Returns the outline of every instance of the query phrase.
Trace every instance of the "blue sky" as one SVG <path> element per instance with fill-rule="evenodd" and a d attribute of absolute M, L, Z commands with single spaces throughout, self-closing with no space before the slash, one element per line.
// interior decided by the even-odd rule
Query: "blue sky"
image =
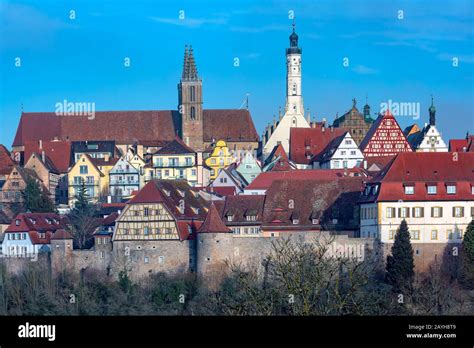
<path fill-rule="evenodd" d="M 180 78 L 185 44 L 193 44 L 199 73 L 203 80 L 204 108 L 239 108 L 249 92 L 250 110 L 259 133 L 285 103 L 285 50 L 291 30 L 289 11 L 294 11 L 297 31 L 303 51 L 303 95 L 306 108 L 319 120 L 324 117 L 330 121 L 350 108 L 355 97 L 361 110 L 367 96 L 374 112 L 386 100 L 421 103 L 421 117 L 417 122 L 421 125 L 428 121 L 428 110 L 433 93 L 437 110 L 437 124 L 445 139 L 464 137 L 467 130 L 474 132 L 474 28 L 474 1 L 336 1 L 166 1 L 53 1 L 0 1 L 0 142 L 11 146 L 23 105 L 24 111 L 54 111 L 56 103 L 65 100 L 76 102 L 95 102 L 96 110 L 177 109 L 177 84 Z M 397 118 L 403 127 L 413 123 L 413 119 L 407 116 Z M 130 58 L 131 67 L 124 67 L 125 56 Z M 348 68 L 342 65 L 344 57 L 350 58 Z M 21 67 L 15 67 L 16 57 L 21 58 Z M 76 12 L 75 20 L 69 18 L 71 9 Z M 241 66 L 234 66 L 234 58 L 239 58 Z M 452 67 L 455 56 L 460 64 Z M 184 11 L 184 20 L 179 19 L 180 11 Z M 398 18 L 401 9 L 404 19 Z"/>

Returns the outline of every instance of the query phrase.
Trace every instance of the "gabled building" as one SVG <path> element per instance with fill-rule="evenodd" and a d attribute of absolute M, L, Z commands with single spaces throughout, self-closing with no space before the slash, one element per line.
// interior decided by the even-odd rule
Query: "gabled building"
<path fill-rule="evenodd" d="M 290 132 L 290 144 L 289 159 L 294 163 L 295 163 L 298 169 L 308 169 L 312 168 L 312 159 L 323 151 L 331 141 L 347 132 L 347 128 L 326 127 L 325 123 L 320 124 L 312 124 L 312 128 L 292 128 Z"/>
<path fill-rule="evenodd" d="M 252 152 L 246 151 L 240 161 L 236 164 L 235 169 L 245 180 L 247 184 L 252 182 L 262 171 L 261 164 L 257 159 Z"/>
<path fill-rule="evenodd" d="M 69 182 L 69 205 L 73 207 L 77 195 L 83 184 L 85 185 L 86 191 L 88 198 L 95 202 L 104 201 L 109 194 L 109 173 L 119 159 L 115 158 L 92 158 L 87 154 L 82 154 L 78 161 L 72 166 L 68 174 Z"/>
<path fill-rule="evenodd" d="M 236 161 L 236 159 L 234 155 L 227 145 L 225 141 L 219 139 L 213 148 L 211 153 L 209 157 L 205 159 L 206 166 L 210 168 L 211 172 L 210 173 L 210 178 L 211 180 L 216 178 L 219 172 L 219 170 L 225 168 Z"/>
<path fill-rule="evenodd" d="M 326 148 L 317 155 L 312 158 L 313 168 L 329 169 L 350 168 L 357 167 L 364 161 L 364 156 L 351 136 L 349 132 L 345 132 L 344 134 L 333 139 L 326 147 Z"/>
<path fill-rule="evenodd" d="M 286 87 L 286 102 L 284 114 L 277 123 L 275 119 L 273 125 L 268 125 L 262 137 L 263 155 L 263 160 L 266 160 L 274 148 L 280 143 L 283 147 L 284 151 L 288 153 L 289 149 L 290 129 L 296 127 L 309 128 L 309 115 L 307 120 L 304 114 L 304 109 L 302 93 L 302 59 L 301 61 L 302 50 L 298 45 L 298 36 L 295 32 L 295 28 L 293 24 L 293 31 L 289 38 L 290 40 L 290 47 L 286 49 L 286 59 L 287 71 L 286 78 L 287 82 Z"/>
<path fill-rule="evenodd" d="M 248 184 L 248 183 L 243 176 L 241 176 L 239 172 L 237 172 L 234 166 L 230 166 L 227 168 L 220 169 L 220 170 L 216 178 L 210 183 L 208 187 L 208 191 L 222 195 L 226 196 L 230 194 L 234 195 L 242 193 L 244 189 Z"/>
<path fill-rule="evenodd" d="M 27 168 L 23 168 L 19 166 L 14 166 L 6 181 L 4 183 L 2 187 L 1 192 L 0 203 L 8 204 L 23 203 L 24 199 L 22 193 L 26 189 L 27 181 L 29 177 L 35 179 L 43 190 L 46 190 L 46 188 L 41 180 L 37 175 L 35 171 Z"/>
<path fill-rule="evenodd" d="M 290 161 L 287 154 L 284 149 L 282 144 L 277 144 L 265 160 L 262 168 L 262 172 L 275 171 L 287 171 L 297 169 L 296 165 Z"/>
<path fill-rule="evenodd" d="M 370 107 L 367 103 L 364 107 L 363 114 L 359 112 L 356 106 L 356 99 L 353 99 L 353 104 L 351 109 L 340 117 L 336 117 L 334 121 L 332 126 L 338 128 L 344 128 L 349 131 L 352 137 L 356 142 L 359 145 L 365 137 L 367 133 L 371 127 L 374 121 L 370 116 Z"/>
<path fill-rule="evenodd" d="M 186 180 L 192 186 L 201 186 L 206 185 L 209 181 L 209 169 L 203 164 L 202 153 L 197 153 L 183 142 L 180 138 L 176 137 L 175 139 L 156 152 L 152 156 L 151 170 L 152 175 L 150 175 L 144 180 L 147 182 L 152 179 L 179 180 Z M 150 173 L 150 167 L 145 166 L 145 172 Z"/>
<path fill-rule="evenodd" d="M 139 169 L 134 167 L 125 157 L 121 157 L 115 164 L 108 174 L 109 176 L 109 187 L 110 195 L 116 200 L 120 200 L 124 198 L 130 197 L 133 191 L 139 190 L 140 186 L 140 174 Z"/>
<path fill-rule="evenodd" d="M 455 161 L 451 153 L 426 153 L 401 153 L 394 157 L 381 172 L 367 183 L 359 201 L 361 209 L 360 231 L 361 237 L 375 237 L 385 244 L 385 249 L 388 253 L 393 243 L 396 231 L 403 218 L 407 221 L 415 254 L 415 263 L 424 270 L 435 260 L 442 262 L 445 252 L 450 252 L 451 246 L 461 243 L 463 235 L 467 226 L 474 216 L 474 174 L 472 166 L 474 162 L 474 153 L 459 153 Z"/>
<path fill-rule="evenodd" d="M 35 172 L 37 176 L 42 182 L 48 191 L 52 202 L 60 203 L 60 199 L 67 201 L 67 191 L 60 190 L 60 182 L 61 176 L 58 169 L 55 166 L 51 159 L 43 152 L 40 156 L 36 153 L 32 153 L 30 157 L 25 164 L 24 168 L 30 169 Z"/>
<path fill-rule="evenodd" d="M 468 134 L 467 132 L 465 139 L 451 139 L 449 142 L 449 152 L 474 152 L 474 136 Z"/>
<path fill-rule="evenodd" d="M 4 256 L 11 257 L 30 257 L 42 252 L 46 252 L 50 251 L 50 242 L 51 238 L 58 229 L 65 228 L 59 215 L 52 213 L 22 213 L 15 217 L 10 225 L 6 230 L 2 246 L 2 252 Z"/>
<path fill-rule="evenodd" d="M 125 255 L 139 264 L 135 271 L 135 276 L 149 274 L 147 269 L 153 269 L 159 271 L 175 273 L 186 272 L 195 269 L 195 254 L 193 250 L 194 240 L 197 231 L 206 217 L 209 204 L 184 180 L 153 180 L 146 184 L 144 188 L 132 199 L 128 203 L 117 219 L 113 236 L 114 252 L 119 257 Z"/>
<path fill-rule="evenodd" d="M 404 134 L 395 118 L 388 108 L 384 115 L 379 115 L 378 117 L 372 125 L 359 147 L 365 157 L 380 156 L 392 156 L 398 153 L 405 152 L 412 152 L 412 149 Z"/>
<path fill-rule="evenodd" d="M 412 129 L 410 134 L 406 137 L 411 146 L 414 151 L 419 152 L 447 152 L 448 148 L 436 126 L 436 110 L 432 99 L 432 104 L 429 109 L 429 124 L 425 124 L 424 128 L 416 132 Z"/>

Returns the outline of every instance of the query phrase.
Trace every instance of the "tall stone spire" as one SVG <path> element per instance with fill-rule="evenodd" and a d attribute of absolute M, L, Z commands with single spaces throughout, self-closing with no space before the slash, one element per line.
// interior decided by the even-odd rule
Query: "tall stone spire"
<path fill-rule="evenodd" d="M 429 109 L 429 124 L 434 126 L 436 121 L 435 115 L 436 113 L 436 109 L 434 105 L 434 100 L 432 95 L 432 103 Z"/>
<path fill-rule="evenodd" d="M 189 50 L 187 44 L 185 47 L 184 59 L 182 77 L 183 80 L 198 80 L 198 74 L 196 65 L 194 57 L 193 50 L 192 46 L 189 46 Z"/>

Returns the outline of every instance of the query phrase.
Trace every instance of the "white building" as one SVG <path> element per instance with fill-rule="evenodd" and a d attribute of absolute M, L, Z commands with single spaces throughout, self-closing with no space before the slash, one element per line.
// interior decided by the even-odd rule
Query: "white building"
<path fill-rule="evenodd" d="M 349 132 L 348 132 L 332 140 L 321 153 L 314 157 L 312 163 L 314 169 L 334 169 L 358 167 L 364 159 L 364 157 L 361 151 Z"/>
<path fill-rule="evenodd" d="M 140 186 L 140 173 L 139 169 L 134 167 L 125 157 L 121 157 L 114 166 L 109 173 L 109 186 L 110 194 L 114 197 L 127 197 L 131 195 L 133 191 L 139 190 Z"/>
<path fill-rule="evenodd" d="M 412 134 L 408 136 L 408 140 L 414 151 L 419 152 L 448 152 L 448 147 L 442 138 L 441 134 L 438 130 L 435 124 L 436 120 L 435 116 L 436 110 L 432 99 L 432 104 L 429 109 L 429 124 L 425 124 L 424 128 L 420 131 Z"/>
<path fill-rule="evenodd" d="M 293 31 L 290 37 L 290 47 L 286 49 L 287 78 L 286 93 L 286 101 L 285 112 L 277 124 L 276 120 L 272 127 L 268 127 L 263 137 L 264 144 L 263 151 L 263 157 L 265 160 L 277 144 L 281 143 L 285 151 L 289 153 L 289 147 L 290 129 L 293 127 L 310 127 L 309 123 L 304 116 L 304 109 L 302 93 L 302 67 L 301 56 L 302 50 L 298 46 L 298 37 L 293 24 Z"/>
<path fill-rule="evenodd" d="M 455 162 L 451 153 L 412 153 L 399 153 L 379 175 L 367 183 L 360 200 L 360 237 L 376 237 L 390 249 L 398 227 L 403 219 L 407 221 L 415 254 L 415 263 L 421 264 L 423 268 L 427 267 L 431 261 L 437 260 L 441 261 L 441 257 L 447 252 L 452 252 L 450 245 L 457 245 L 462 242 L 463 234 L 474 215 L 474 174 L 471 167 L 474 162 L 474 153 L 460 153 Z"/>
<path fill-rule="evenodd" d="M 62 227 L 59 215 L 52 213 L 21 213 L 14 219 L 6 230 L 2 244 L 2 255 L 9 257 L 31 257 L 36 255 L 41 251 L 50 251 L 50 240 L 54 233 Z"/>

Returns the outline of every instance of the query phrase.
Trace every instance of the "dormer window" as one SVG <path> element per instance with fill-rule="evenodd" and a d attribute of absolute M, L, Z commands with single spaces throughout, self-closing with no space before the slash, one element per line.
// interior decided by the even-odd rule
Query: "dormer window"
<path fill-rule="evenodd" d="M 165 195 L 169 197 L 170 195 L 170 191 L 165 189 L 163 189 L 163 191 L 165 194 Z"/>
<path fill-rule="evenodd" d="M 315 218 L 312 219 L 312 224 L 315 225 L 319 224 L 319 220 Z"/>
<path fill-rule="evenodd" d="M 406 185 L 405 188 L 405 194 L 409 195 L 413 195 L 414 193 L 414 186 L 412 185 Z"/>
<path fill-rule="evenodd" d="M 227 217 L 227 221 L 231 222 L 232 220 L 233 222 L 234 216 L 232 215 L 228 215 Z"/>
<path fill-rule="evenodd" d="M 15 225 L 18 226 L 20 225 L 20 219 L 16 219 L 15 221 Z"/>
<path fill-rule="evenodd" d="M 296 218 L 292 219 L 293 226 L 294 225 L 300 224 L 299 223 L 299 219 Z"/>
<path fill-rule="evenodd" d="M 427 188 L 427 193 L 430 194 L 437 194 L 437 186 L 435 185 L 428 185 Z"/>
<path fill-rule="evenodd" d="M 184 198 L 185 196 L 185 192 L 183 190 L 177 189 L 179 195 Z"/>
<path fill-rule="evenodd" d="M 456 194 L 456 185 L 452 184 L 447 184 L 446 186 L 447 194 Z"/>

